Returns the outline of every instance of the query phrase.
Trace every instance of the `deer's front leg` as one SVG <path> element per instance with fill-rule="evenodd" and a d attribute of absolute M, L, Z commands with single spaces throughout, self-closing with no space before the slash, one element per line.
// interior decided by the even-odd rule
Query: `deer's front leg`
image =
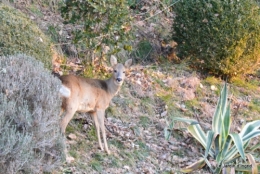
<path fill-rule="evenodd" d="M 105 110 L 97 110 L 97 116 L 98 120 L 101 130 L 104 143 L 105 149 L 108 154 L 110 154 L 110 150 L 109 152 L 107 142 L 106 138 L 106 135 L 104 121 L 105 114 Z"/>
<path fill-rule="evenodd" d="M 91 115 L 95 125 L 96 131 L 96 132 L 98 139 L 99 146 L 102 151 L 104 150 L 101 142 L 100 133 L 100 125 L 98 121 L 98 116 L 96 112 L 92 112 Z"/>

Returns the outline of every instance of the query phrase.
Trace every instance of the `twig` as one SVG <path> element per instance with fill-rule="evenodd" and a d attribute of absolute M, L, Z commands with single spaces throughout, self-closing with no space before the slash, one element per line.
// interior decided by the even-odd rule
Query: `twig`
<path fill-rule="evenodd" d="M 52 44 L 53 46 L 60 45 L 69 45 L 73 43 L 60 43 L 58 44 Z"/>
<path fill-rule="evenodd" d="M 196 114 L 196 110 L 194 116 L 195 116 L 200 126 L 201 125 L 202 126 L 200 122 L 200 120 L 197 113 Z"/>
<path fill-rule="evenodd" d="M 154 17 L 159 14 L 163 12 L 169 8 L 170 7 L 174 5 L 181 0 L 178 0 L 176 1 L 162 10 L 163 11 L 160 11 L 152 16 L 149 17 L 144 19 L 145 20 L 139 21 L 137 22 L 142 22 Z M 136 25 L 135 23 L 134 25 Z"/>
<path fill-rule="evenodd" d="M 142 61 L 144 64 L 144 62 L 150 54 L 153 49 L 152 47 L 149 52 L 148 52 L 146 56 Z"/>

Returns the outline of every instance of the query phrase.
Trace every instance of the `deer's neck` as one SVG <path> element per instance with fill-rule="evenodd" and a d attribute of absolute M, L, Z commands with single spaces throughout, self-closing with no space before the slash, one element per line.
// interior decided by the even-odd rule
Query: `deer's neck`
<path fill-rule="evenodd" d="M 117 93 L 120 89 L 121 85 L 119 85 L 115 84 L 113 77 L 111 77 L 111 78 L 106 80 L 107 85 L 108 89 L 108 91 L 112 97 L 117 94 Z"/>

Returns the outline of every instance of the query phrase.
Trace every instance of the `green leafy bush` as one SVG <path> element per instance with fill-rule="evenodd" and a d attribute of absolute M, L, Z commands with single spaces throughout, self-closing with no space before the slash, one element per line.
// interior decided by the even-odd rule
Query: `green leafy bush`
<path fill-rule="evenodd" d="M 52 52 L 50 39 L 42 33 L 40 29 L 29 19 L 22 13 L 18 10 L 0 3 L 0 39 L 0 56 L 7 55 L 11 55 L 19 53 L 23 53 L 34 57 L 44 63 L 45 67 L 51 68 L 52 58 Z"/>
<path fill-rule="evenodd" d="M 254 174 L 258 173 L 258 165 L 255 160 L 253 156 L 254 150 L 258 148 L 259 144 L 249 147 L 250 140 L 260 135 L 260 120 L 256 120 L 248 123 L 243 127 L 240 133 L 230 133 L 231 123 L 231 116 L 230 101 L 228 101 L 228 95 L 227 84 L 223 88 L 213 117 L 212 126 L 212 130 L 208 130 L 206 134 L 199 123 L 195 120 L 176 117 L 174 120 L 185 122 L 190 125 L 186 128 L 189 132 L 205 149 L 205 153 L 202 158 L 193 164 L 187 167 L 180 170 L 185 173 L 189 173 L 203 167 L 206 163 L 210 169 L 212 173 L 217 174 L 221 173 L 222 170 L 224 174 L 225 173 L 231 173 L 229 168 L 235 168 L 236 171 L 244 171 L 251 172 Z M 170 133 L 168 130 L 174 127 L 172 122 L 168 129 L 165 129 L 165 137 L 169 138 Z M 236 161 L 236 160 L 240 158 L 246 163 L 246 167 L 242 165 Z M 245 160 L 248 159 L 248 162 Z"/>
<path fill-rule="evenodd" d="M 176 12 L 176 17 L 174 20 L 173 29 L 174 31 L 173 38 L 178 44 L 179 55 L 182 57 L 190 56 L 192 61 L 192 65 L 204 69 L 208 70 L 212 73 L 219 75 L 233 76 L 237 75 L 241 75 L 255 71 L 260 60 L 260 29 L 259 20 L 260 22 L 259 7 L 255 0 L 229 0 L 225 1 L 221 0 L 182 0 L 174 5 L 174 12 Z"/>
<path fill-rule="evenodd" d="M 65 23 L 71 23 L 77 25 L 77 29 L 74 33 L 74 41 L 77 43 L 82 43 L 89 49 L 95 50 L 95 52 L 102 52 L 106 53 L 103 48 L 103 46 L 109 46 L 112 53 L 118 52 L 123 49 L 127 50 L 131 50 L 131 46 L 127 43 L 131 35 L 131 27 L 130 25 L 131 17 L 128 6 L 126 0 L 88 0 L 84 1 L 76 0 L 72 0 L 70 1 L 65 1 L 65 4 L 61 8 L 61 12 L 62 16 L 65 20 Z"/>
<path fill-rule="evenodd" d="M 42 63 L 30 57 L 23 55 L 18 55 L 16 56 L 0 57 L 0 74 L 1 78 L 0 85 L 0 163 L 1 173 L 36 173 L 49 172 L 56 168 L 60 165 L 63 155 L 64 143 L 59 124 L 60 120 L 59 114 L 61 103 L 59 95 L 60 81 L 52 76 L 49 72 L 44 69 Z"/>

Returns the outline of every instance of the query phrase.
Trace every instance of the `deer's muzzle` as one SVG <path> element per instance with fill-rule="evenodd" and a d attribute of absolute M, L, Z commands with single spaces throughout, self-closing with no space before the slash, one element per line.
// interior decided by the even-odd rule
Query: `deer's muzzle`
<path fill-rule="evenodd" d="M 118 83 L 122 81 L 122 78 L 116 78 L 116 80 Z"/>

